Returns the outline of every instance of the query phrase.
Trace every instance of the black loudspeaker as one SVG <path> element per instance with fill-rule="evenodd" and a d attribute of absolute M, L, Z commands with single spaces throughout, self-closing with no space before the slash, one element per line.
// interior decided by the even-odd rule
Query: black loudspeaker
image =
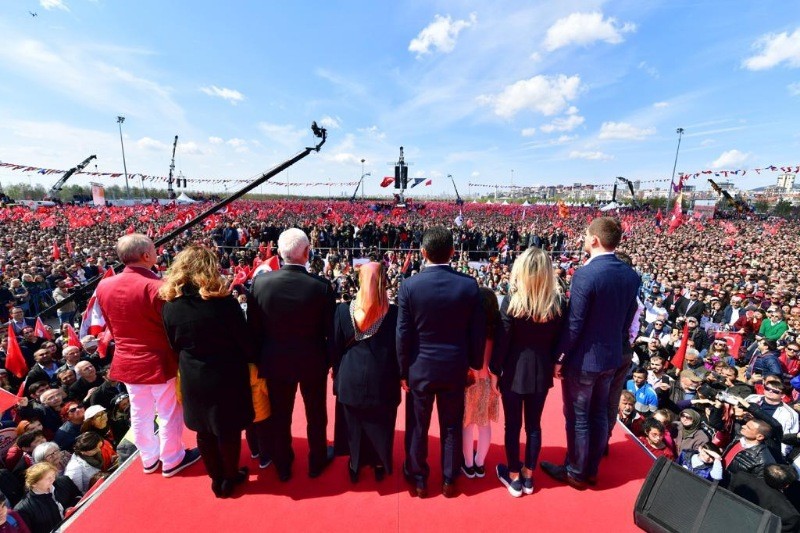
<path fill-rule="evenodd" d="M 781 521 L 779 517 L 708 481 L 697 476 L 662 456 L 655 463 L 647 477 L 637 498 L 634 513 L 634 522 L 641 529 L 650 533 L 684 533 L 691 532 L 714 533 L 777 533 L 781 531 Z"/>

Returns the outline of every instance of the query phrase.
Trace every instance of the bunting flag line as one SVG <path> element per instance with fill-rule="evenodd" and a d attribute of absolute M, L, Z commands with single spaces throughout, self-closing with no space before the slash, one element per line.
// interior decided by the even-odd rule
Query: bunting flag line
<path fill-rule="evenodd" d="M 413 178 L 413 184 L 408 188 L 413 188 L 426 180 L 423 178 Z"/>

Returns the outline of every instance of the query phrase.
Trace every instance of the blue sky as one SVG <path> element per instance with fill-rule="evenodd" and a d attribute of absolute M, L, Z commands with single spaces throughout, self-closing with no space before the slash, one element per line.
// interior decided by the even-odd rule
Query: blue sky
<path fill-rule="evenodd" d="M 313 119 L 328 126 L 329 141 L 320 153 L 307 158 L 287 171 L 290 183 L 352 182 L 368 171 L 366 194 L 390 193 L 377 186 L 404 145 L 411 175 L 434 180 L 424 194 L 451 193 L 450 173 L 465 196 L 471 183 L 528 185 L 582 182 L 607 185 L 616 176 L 646 180 L 670 178 L 680 126 L 685 129 L 677 171 L 800 165 L 800 11 L 794 1 L 579 1 L 221 2 L 215 1 L 7 0 L 0 3 L 0 161 L 65 170 L 95 153 L 98 172 L 122 172 L 117 114 L 122 116 L 128 174 L 168 175 L 173 136 L 180 135 L 175 165 L 187 178 L 242 179 L 261 173 L 313 142 L 308 127 Z M 0 169 L 0 184 L 30 181 L 48 186 L 56 179 Z M 746 188 L 774 183 L 778 173 L 749 173 L 735 182 Z M 292 187 L 291 193 L 328 194 L 329 187 Z M 223 185 L 190 184 L 190 188 L 223 190 Z M 336 186 L 330 192 L 351 194 L 352 186 Z M 286 189 L 271 184 L 262 190 L 278 192 Z"/>

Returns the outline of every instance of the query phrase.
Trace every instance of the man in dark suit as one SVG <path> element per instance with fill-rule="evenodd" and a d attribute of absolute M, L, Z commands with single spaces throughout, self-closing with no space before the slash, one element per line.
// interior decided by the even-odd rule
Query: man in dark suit
<path fill-rule="evenodd" d="M 298 385 L 305 405 L 309 450 L 309 476 L 314 478 L 319 476 L 332 459 L 332 450 L 328 450 L 326 437 L 327 415 L 326 407 L 327 373 L 333 361 L 333 335 L 335 296 L 331 283 L 308 273 L 305 266 L 311 253 L 308 237 L 301 229 L 292 228 L 283 232 L 278 239 L 278 250 L 285 263 L 281 269 L 256 276 L 248 304 L 248 323 L 257 343 L 259 375 L 267 379 L 271 407 L 272 455 L 279 477 L 283 481 L 290 480 L 293 458 L 291 426 L 293 408 Z"/>
<path fill-rule="evenodd" d="M 683 288 L 680 282 L 673 282 L 671 291 L 666 291 L 663 306 L 667 309 L 669 316 L 669 320 L 671 324 L 674 324 L 677 317 L 679 308 L 684 305 L 684 301 L 688 300 L 684 297 L 682 292 Z"/>
<path fill-rule="evenodd" d="M 628 331 L 638 307 L 636 295 L 641 281 L 634 270 L 615 256 L 614 251 L 623 235 L 620 223 L 612 217 L 599 217 L 591 222 L 585 236 L 584 249 L 591 256 L 586 264 L 575 272 L 571 285 L 569 314 L 557 350 L 561 354 L 555 375 L 564 379 L 562 390 L 567 432 L 567 457 L 564 465 L 542 462 L 543 471 L 557 480 L 582 490 L 596 481 L 598 466 L 608 438 L 608 419 L 607 412 L 611 385 L 615 372 L 623 363 L 623 344 L 628 342 Z"/>
<path fill-rule="evenodd" d="M 421 273 L 406 280 L 401 285 L 398 296 L 399 311 L 396 340 L 402 387 L 406 392 L 406 429 L 404 474 L 412 486 L 412 495 L 427 497 L 427 479 L 429 475 L 427 460 L 428 433 L 434 398 L 439 416 L 443 478 L 443 494 L 447 497 L 455 496 L 455 483 L 462 461 L 462 426 L 464 410 L 464 393 L 468 367 L 478 369 L 482 367 L 486 324 L 478 286 L 474 279 L 453 270 L 449 264 L 454 252 L 452 233 L 443 227 L 432 227 L 423 236 L 421 251 L 427 265 Z"/>
<path fill-rule="evenodd" d="M 697 299 L 699 295 L 697 288 L 690 288 L 688 298 L 683 300 L 676 306 L 677 316 L 690 317 L 694 317 L 699 321 L 705 310 L 705 304 Z"/>
<path fill-rule="evenodd" d="M 9 324 L 11 324 L 14 332 L 19 339 L 22 335 L 22 331 L 27 327 L 35 328 L 36 322 L 36 318 L 25 317 L 23 309 L 19 307 L 12 307 L 10 314 L 10 319 Z"/>

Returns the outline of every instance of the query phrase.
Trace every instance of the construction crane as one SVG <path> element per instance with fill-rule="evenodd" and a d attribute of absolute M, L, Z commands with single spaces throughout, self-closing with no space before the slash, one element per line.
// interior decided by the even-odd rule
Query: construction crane
<path fill-rule="evenodd" d="M 169 199 L 174 199 L 176 196 L 173 187 L 173 175 L 175 167 L 175 156 L 176 148 L 178 140 L 178 135 L 176 135 L 174 139 L 173 150 L 168 179 L 167 181 L 168 187 L 168 195 Z"/>
<path fill-rule="evenodd" d="M 91 155 L 79 164 L 65 172 L 62 176 L 51 188 L 46 195 L 46 199 L 58 202 L 60 199 L 59 194 L 67 180 L 73 175 L 80 172 L 94 159 L 96 159 L 96 155 Z"/>

